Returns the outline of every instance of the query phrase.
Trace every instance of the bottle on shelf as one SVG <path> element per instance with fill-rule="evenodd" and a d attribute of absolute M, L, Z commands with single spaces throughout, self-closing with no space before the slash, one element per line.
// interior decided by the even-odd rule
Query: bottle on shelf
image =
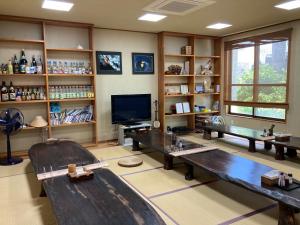
<path fill-rule="evenodd" d="M 7 66 L 7 70 L 8 74 L 11 74 L 9 75 L 13 74 L 13 66 L 11 61 L 9 58 Z"/>
<path fill-rule="evenodd" d="M 26 97 L 27 93 L 25 88 L 22 89 L 21 99 L 22 101 L 26 101 Z"/>
<path fill-rule="evenodd" d="M 22 90 L 19 88 L 17 88 L 16 95 L 16 101 L 22 101 Z"/>
<path fill-rule="evenodd" d="M 14 55 L 13 64 L 13 72 L 14 74 L 18 74 L 20 72 L 19 69 L 20 69 L 19 66 L 19 62 L 18 62 L 16 54 Z"/>
<path fill-rule="evenodd" d="M 9 94 L 9 101 L 16 101 L 16 92 L 14 87 L 12 81 L 10 81 Z"/>
<path fill-rule="evenodd" d="M 9 101 L 9 96 L 7 87 L 5 81 L 2 81 L 1 94 L 1 100 L 2 102 L 6 102 Z"/>
<path fill-rule="evenodd" d="M 37 74 L 37 64 L 34 54 L 32 57 L 32 61 L 30 69 L 30 74 Z"/>
<path fill-rule="evenodd" d="M 26 67 L 28 67 L 28 63 L 25 55 L 25 51 L 23 48 L 21 52 L 21 57 L 19 65 L 19 70 L 21 74 L 26 74 Z"/>

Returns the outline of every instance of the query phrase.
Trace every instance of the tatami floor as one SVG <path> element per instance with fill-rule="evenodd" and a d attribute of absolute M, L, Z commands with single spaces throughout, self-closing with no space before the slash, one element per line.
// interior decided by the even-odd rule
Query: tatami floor
<path fill-rule="evenodd" d="M 97 157 L 108 162 L 110 169 L 151 204 L 168 224 L 193 225 L 227 225 L 231 224 L 240 225 L 277 225 L 277 203 L 236 186 L 207 175 L 202 171 L 196 171 L 196 180 L 186 181 L 184 177 L 185 167 L 180 161 L 176 162 L 175 170 L 166 171 L 162 167 L 162 155 L 150 149 L 146 149 L 142 152 L 132 152 L 130 147 L 113 146 L 105 148 L 90 148 L 91 152 Z M 48 199 L 39 197 L 40 185 L 37 180 L 28 159 L 21 164 L 9 167 L 0 167 L 0 225 L 45 225 L 56 224 Z M 280 170 L 293 173 L 295 178 L 300 179 L 300 159 L 276 161 L 272 152 L 267 152 L 260 150 L 256 153 L 248 153 L 246 148 L 247 142 L 237 138 L 227 136 L 222 140 L 215 139 L 211 141 L 203 140 L 199 133 L 185 138 L 200 143 L 213 143 L 225 151 L 260 162 Z M 118 160 L 133 155 L 142 158 L 144 162 L 141 166 L 133 168 L 124 168 L 117 165 Z M 296 218 L 300 223 L 300 214 L 296 214 Z M 262 149 L 263 145 L 257 144 L 257 147 Z"/>

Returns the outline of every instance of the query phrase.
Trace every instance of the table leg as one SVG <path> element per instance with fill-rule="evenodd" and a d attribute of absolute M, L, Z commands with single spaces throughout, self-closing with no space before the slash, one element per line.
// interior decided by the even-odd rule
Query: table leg
<path fill-rule="evenodd" d="M 292 158 L 297 156 L 297 153 L 296 149 L 288 148 L 287 147 L 287 151 L 286 155 Z"/>
<path fill-rule="evenodd" d="M 164 157 L 164 168 L 165 170 L 169 170 L 173 169 L 173 156 L 172 156 L 165 154 Z"/>
<path fill-rule="evenodd" d="M 142 148 L 139 147 L 139 141 L 137 141 L 133 139 L 133 143 L 132 148 L 133 151 L 138 151 Z"/>
<path fill-rule="evenodd" d="M 43 184 L 41 184 L 41 188 L 40 197 L 47 197 L 47 195 L 44 189 Z"/>
<path fill-rule="evenodd" d="M 211 140 L 211 130 L 205 130 L 204 128 L 204 131 L 203 138 L 209 140 Z"/>
<path fill-rule="evenodd" d="M 248 151 L 251 152 L 256 152 L 255 140 L 253 139 L 249 139 L 249 147 Z"/>
<path fill-rule="evenodd" d="M 185 164 L 187 168 L 187 173 L 185 175 L 185 180 L 193 180 L 194 178 L 194 169 L 192 165 L 186 164 Z"/>
<path fill-rule="evenodd" d="M 218 138 L 224 138 L 224 133 L 220 132 L 218 132 Z"/>
<path fill-rule="evenodd" d="M 264 144 L 264 148 L 267 150 L 271 150 L 272 148 L 272 143 L 268 142 L 265 141 Z"/>
<path fill-rule="evenodd" d="M 278 225 L 296 225 L 296 222 L 294 213 L 294 209 L 289 207 L 286 205 L 282 203 L 279 203 L 279 212 Z"/>
<path fill-rule="evenodd" d="M 279 145 L 275 145 L 276 152 L 275 157 L 276 160 L 283 160 L 285 159 L 284 154 L 284 147 Z"/>

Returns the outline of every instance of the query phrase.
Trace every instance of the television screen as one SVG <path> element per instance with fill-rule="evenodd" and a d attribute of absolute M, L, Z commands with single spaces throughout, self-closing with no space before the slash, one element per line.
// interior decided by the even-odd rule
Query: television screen
<path fill-rule="evenodd" d="M 137 122 L 142 121 L 147 121 L 151 120 L 151 94 L 135 94 L 133 95 L 112 95 L 111 98 L 112 120 L 112 124 L 125 124 Z"/>

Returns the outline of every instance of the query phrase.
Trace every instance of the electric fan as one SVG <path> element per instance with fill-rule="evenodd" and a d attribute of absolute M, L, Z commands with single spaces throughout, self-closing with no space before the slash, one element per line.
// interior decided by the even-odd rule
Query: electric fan
<path fill-rule="evenodd" d="M 7 155 L 6 159 L 1 159 L 0 161 L 0 165 L 12 165 L 17 164 L 22 162 L 23 160 L 22 158 L 14 157 L 12 157 L 11 153 L 10 136 L 15 134 L 19 132 L 22 128 L 23 127 L 24 117 L 22 113 L 17 109 L 13 108 L 10 108 L 5 110 L 0 113 L 0 127 L 3 133 L 6 135 L 7 139 Z"/>

